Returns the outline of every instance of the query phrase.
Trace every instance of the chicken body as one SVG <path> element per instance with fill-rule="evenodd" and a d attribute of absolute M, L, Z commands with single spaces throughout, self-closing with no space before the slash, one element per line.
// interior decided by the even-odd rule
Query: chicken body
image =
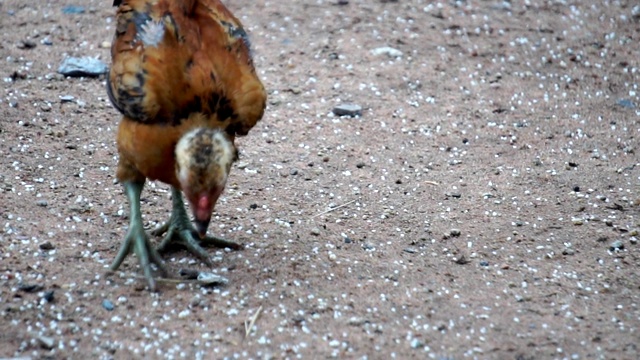
<path fill-rule="evenodd" d="M 167 224 L 155 232 L 167 234 L 158 249 L 162 250 L 176 241 L 209 264 L 211 259 L 198 243 L 207 242 L 223 246 L 238 246 L 222 239 L 206 237 L 206 232 L 214 206 L 225 186 L 232 162 L 237 158 L 234 136 L 245 135 L 262 118 L 266 102 L 266 93 L 254 69 L 248 38 L 240 23 L 219 0 L 116 0 L 113 5 L 118 7 L 116 18 L 116 31 L 111 51 L 112 59 L 107 88 L 112 103 L 123 115 L 117 134 L 119 158 L 117 177 L 123 184 L 131 206 L 129 231 L 111 268 L 115 270 L 132 250 L 136 253 L 151 289 L 156 289 L 150 264 L 155 263 L 162 272 L 167 274 L 158 252 L 152 247 L 144 231 L 140 211 L 140 195 L 146 179 L 157 180 L 171 185 L 173 202 L 172 216 Z M 183 204 L 181 191 L 185 194 L 194 214 L 197 231 L 192 226 Z"/>

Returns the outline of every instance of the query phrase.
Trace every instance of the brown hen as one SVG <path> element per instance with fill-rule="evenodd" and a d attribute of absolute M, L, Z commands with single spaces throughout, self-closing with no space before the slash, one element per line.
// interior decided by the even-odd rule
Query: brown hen
<path fill-rule="evenodd" d="M 266 101 L 265 90 L 254 69 L 248 37 L 241 24 L 219 0 L 114 0 L 114 6 L 118 6 L 116 18 L 116 32 L 111 50 L 112 62 L 107 83 L 108 94 L 113 104 L 123 115 L 117 134 L 119 158 L 117 177 L 123 184 L 131 206 L 129 231 L 110 269 L 116 270 L 131 251 L 136 252 L 150 289 L 156 290 L 150 263 L 155 263 L 162 273 L 167 274 L 159 253 L 173 243 L 179 243 L 211 266 L 210 256 L 200 247 L 201 243 L 237 248 L 235 243 L 206 235 L 214 205 L 224 189 L 232 163 L 238 158 L 234 140 L 236 135 L 246 135 L 263 115 Z M 154 232 L 166 235 L 157 250 L 153 248 L 144 230 L 140 209 L 140 195 L 146 179 L 161 181 L 171 186 L 173 207 L 170 220 Z M 196 226 L 194 230 L 185 209 L 181 192 L 185 195 L 192 209 Z"/>

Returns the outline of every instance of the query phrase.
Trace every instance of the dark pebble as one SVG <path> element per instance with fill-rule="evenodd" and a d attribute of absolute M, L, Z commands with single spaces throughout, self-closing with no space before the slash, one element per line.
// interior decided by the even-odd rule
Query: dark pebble
<path fill-rule="evenodd" d="M 40 244 L 39 247 L 42 250 L 51 250 L 55 249 L 55 247 L 51 242 L 47 241 L 45 242 Z"/>
<path fill-rule="evenodd" d="M 249 206 L 250 209 L 254 210 L 258 208 L 258 205 L 255 203 L 251 204 Z"/>
<path fill-rule="evenodd" d="M 102 303 L 102 307 L 108 311 L 113 311 L 114 309 L 115 308 L 113 303 L 109 300 L 105 299 Z"/>
<path fill-rule="evenodd" d="M 180 276 L 181 276 L 186 279 L 192 280 L 197 279 L 200 274 L 200 271 L 185 268 L 181 268 L 179 272 Z"/>
<path fill-rule="evenodd" d="M 479 265 L 485 267 L 489 266 L 489 262 L 487 261 L 481 261 L 480 260 Z"/>
<path fill-rule="evenodd" d="M 344 239 L 344 243 L 345 243 L 349 244 L 353 242 L 352 239 L 348 238 L 350 237 L 345 237 Z"/>
<path fill-rule="evenodd" d="M 18 287 L 19 290 L 29 293 L 32 293 L 40 291 L 43 289 L 43 286 L 35 284 L 19 284 Z"/>
<path fill-rule="evenodd" d="M 52 290 L 48 291 L 46 291 L 43 296 L 43 299 L 50 303 L 52 303 L 54 300 L 54 291 Z"/>
<path fill-rule="evenodd" d="M 580 192 L 580 187 L 577 185 L 576 185 L 571 189 L 575 192 Z"/>
<path fill-rule="evenodd" d="M 359 168 L 359 169 L 364 167 L 365 165 L 365 163 L 364 162 L 360 162 L 356 164 L 356 167 Z"/>
<path fill-rule="evenodd" d="M 36 47 L 37 45 L 36 43 L 30 40 L 23 40 L 18 44 L 18 48 L 23 49 L 32 49 Z"/>

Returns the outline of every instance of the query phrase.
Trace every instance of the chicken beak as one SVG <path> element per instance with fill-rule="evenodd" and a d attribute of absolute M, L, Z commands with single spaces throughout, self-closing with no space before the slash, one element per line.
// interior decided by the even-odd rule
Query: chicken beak
<path fill-rule="evenodd" d="M 206 236 L 207 230 L 211 219 L 210 217 L 203 220 L 199 219 L 196 219 L 195 222 L 196 229 L 200 238 L 202 239 Z"/>

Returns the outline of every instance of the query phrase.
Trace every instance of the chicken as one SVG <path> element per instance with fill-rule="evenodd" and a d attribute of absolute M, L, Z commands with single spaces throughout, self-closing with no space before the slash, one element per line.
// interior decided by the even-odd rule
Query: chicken
<path fill-rule="evenodd" d="M 117 7 L 116 30 L 111 50 L 112 62 L 107 81 L 107 92 L 112 103 L 123 115 L 117 134 L 118 161 L 117 178 L 123 185 L 130 204 L 130 224 L 128 232 L 111 267 L 115 271 L 131 251 L 136 254 L 150 289 L 156 289 L 151 264 L 155 264 L 165 277 L 168 273 L 159 254 L 173 244 L 179 244 L 211 266 L 210 257 L 200 245 L 209 244 L 226 247 L 239 248 L 238 244 L 206 235 L 213 209 L 225 186 L 232 163 L 239 157 L 234 137 L 247 134 L 263 116 L 266 102 L 266 92 L 254 68 L 248 37 L 241 24 L 219 0 L 115 0 L 113 5 Z M 154 235 L 166 235 L 156 250 L 144 230 L 140 208 L 140 196 L 146 179 L 161 181 L 171 186 L 173 207 L 169 222 L 154 231 Z M 195 230 L 191 223 L 183 202 L 183 191 L 195 217 Z"/>

